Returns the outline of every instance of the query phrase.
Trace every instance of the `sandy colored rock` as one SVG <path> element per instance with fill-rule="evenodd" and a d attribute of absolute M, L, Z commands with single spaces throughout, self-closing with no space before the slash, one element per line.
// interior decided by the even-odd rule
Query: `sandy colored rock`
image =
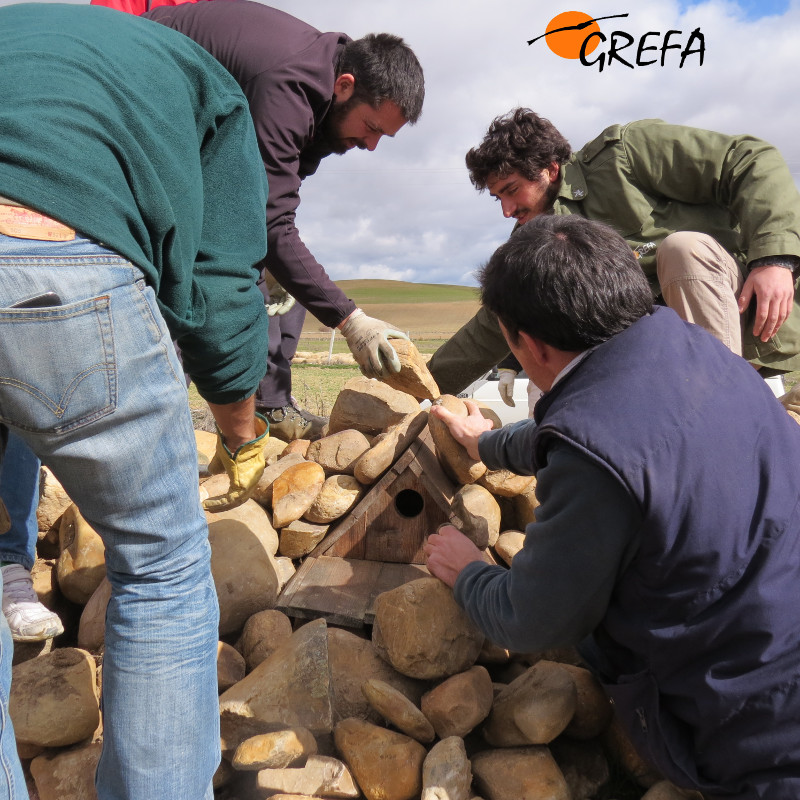
<path fill-rule="evenodd" d="M 525 492 L 514 497 L 512 500 L 516 518 L 516 527 L 520 530 L 524 530 L 530 524 L 535 521 L 535 509 L 538 507 L 539 503 L 535 493 L 535 482 L 532 487 Z"/>
<path fill-rule="evenodd" d="M 491 664 L 495 665 L 502 664 L 507 664 L 510 658 L 510 651 L 497 645 L 488 639 L 485 639 L 478 657 L 478 663 L 483 664 Z"/>
<path fill-rule="evenodd" d="M 288 443 L 277 437 L 271 435 L 266 438 L 263 450 L 265 459 L 265 464 L 270 465 L 275 463 L 279 460 L 286 450 Z"/>
<path fill-rule="evenodd" d="M 304 763 L 309 756 L 317 753 L 317 743 L 310 731 L 302 727 L 295 727 L 251 737 L 237 747 L 231 763 L 235 769 L 243 771 L 252 771 L 264 769 L 281 769 L 298 766 Z"/>
<path fill-rule="evenodd" d="M 97 800 L 94 782 L 95 773 L 102 749 L 102 744 L 98 742 L 67 751 L 44 754 L 34 758 L 30 765 L 30 771 L 35 783 L 39 800 Z"/>
<path fill-rule="evenodd" d="M 451 505 L 452 511 L 460 521 L 459 529 L 481 550 L 496 543 L 500 532 L 501 514 L 500 508 L 494 496 L 485 488 L 477 484 L 469 484 L 460 488 L 455 494 Z"/>
<path fill-rule="evenodd" d="M 392 466 L 405 451 L 417 438 L 427 424 L 428 416 L 428 410 L 419 409 L 415 412 L 407 415 L 403 420 L 375 438 L 370 449 L 359 458 L 354 467 L 354 475 L 359 482 L 364 485 L 371 485 L 387 470 Z"/>
<path fill-rule="evenodd" d="M 601 744 L 597 739 L 589 741 L 576 741 L 562 736 L 550 744 L 550 751 L 565 779 L 570 790 L 571 800 L 590 800 L 598 795 L 600 788 L 607 783 L 610 777 L 609 765 Z"/>
<path fill-rule="evenodd" d="M 363 720 L 351 718 L 337 723 L 334 732 L 334 739 L 337 749 L 347 763 L 367 800 L 410 800 L 419 796 L 422 786 L 422 765 L 427 752 L 419 742 L 407 736 L 371 724 Z"/>
<path fill-rule="evenodd" d="M 63 604 L 63 597 L 60 592 L 54 567 L 54 561 L 45 560 L 38 556 L 31 570 L 31 577 L 34 589 L 41 603 L 51 610 L 58 610 L 58 606 Z"/>
<path fill-rule="evenodd" d="M 432 747 L 423 763 L 422 782 L 423 786 L 421 800 L 468 800 L 472 797 L 471 788 L 472 775 L 470 762 L 467 756 L 463 740 L 456 735 L 441 740 Z"/>
<path fill-rule="evenodd" d="M 268 609 L 255 613 L 246 621 L 240 638 L 237 644 L 237 649 L 245 660 L 247 671 L 251 671 L 270 656 L 280 645 L 292 636 L 292 624 L 290 619 L 282 612 L 275 609 Z"/>
<path fill-rule="evenodd" d="M 40 471 L 39 488 L 39 503 L 37 509 L 37 522 L 39 531 L 46 532 L 56 523 L 72 502 L 59 481 L 48 467 L 42 466 Z"/>
<path fill-rule="evenodd" d="M 100 721 L 95 660 L 88 652 L 74 648 L 59 648 L 51 652 L 13 667 L 9 708 L 17 740 L 21 742 L 46 747 L 59 747 L 77 743 L 92 736 Z"/>
<path fill-rule="evenodd" d="M 379 725 L 382 720 L 381 715 L 373 709 L 362 690 L 364 683 L 373 679 L 382 681 L 400 692 L 412 702 L 418 704 L 424 688 L 423 683 L 398 672 L 378 654 L 371 641 L 344 629 L 328 627 L 328 655 L 333 696 L 334 722 L 351 717 L 361 718 Z"/>
<path fill-rule="evenodd" d="M 301 519 L 293 521 L 280 531 L 280 540 L 279 553 L 288 558 L 299 559 L 311 552 L 324 538 L 329 529 L 329 525 L 312 523 Z M 325 484 L 322 485 L 324 492 Z"/>
<path fill-rule="evenodd" d="M 296 464 L 305 462 L 305 458 L 299 453 L 295 452 L 291 452 L 279 459 L 274 463 L 266 467 L 252 496 L 252 499 L 264 506 L 271 509 L 272 503 L 272 494 L 274 481 L 285 471 Z"/>
<path fill-rule="evenodd" d="M 419 411 L 419 403 L 410 395 L 397 390 L 378 380 L 359 376 L 347 381 L 337 397 L 330 415 L 328 430 L 330 434 L 349 429 L 357 430 L 368 436 L 374 436 L 401 422 L 406 415 Z"/>
<path fill-rule="evenodd" d="M 486 718 L 491 711 L 494 697 L 491 677 L 484 666 L 475 666 L 466 671 L 452 676 L 422 696 L 420 709 L 433 726 L 437 736 L 441 739 L 452 737 L 464 737 Z"/>
<path fill-rule="evenodd" d="M 380 379 L 385 383 L 398 390 L 406 393 L 419 400 L 436 400 L 440 395 L 439 388 L 429 370 L 425 361 L 412 341 L 401 339 L 392 339 L 391 344 L 398 356 L 401 366 L 400 373 L 389 372 Z"/>
<path fill-rule="evenodd" d="M 211 568 L 220 607 L 219 635 L 225 636 L 241 630 L 247 619 L 255 613 L 274 606 L 278 595 L 278 582 L 274 557 L 278 544 L 278 538 L 264 509 L 251 499 L 239 507 L 216 514 L 206 512 L 209 528 L 209 542 L 211 546 Z"/>
<path fill-rule="evenodd" d="M 494 545 L 494 549 L 498 556 L 510 567 L 516 553 L 522 549 L 525 539 L 525 533 L 515 530 L 508 530 L 500 534 Z"/>
<path fill-rule="evenodd" d="M 324 619 L 318 619 L 304 625 L 242 680 L 225 692 L 220 698 L 220 712 L 270 723 L 282 723 L 281 727 L 305 726 L 315 735 L 331 732 L 333 725 L 330 670 L 328 658 L 327 627 Z"/>
<path fill-rule="evenodd" d="M 319 493 L 325 480 L 325 474 L 322 466 L 314 462 L 304 462 L 289 467 L 273 482 L 272 493 L 273 525 L 277 528 L 283 528 L 291 522 L 300 518 L 309 508 Z"/>
<path fill-rule="evenodd" d="M 105 576 L 104 545 L 100 537 L 83 518 L 76 506 L 72 504 L 65 510 L 59 529 L 59 540 L 61 552 L 57 562 L 56 569 L 59 587 L 64 595 L 73 602 L 82 605 L 86 604 Z"/>
<path fill-rule="evenodd" d="M 478 479 L 478 483 L 494 495 L 510 498 L 531 490 L 535 485 L 535 478 L 531 476 L 522 476 L 505 469 L 497 470 L 488 470 Z"/>
<path fill-rule="evenodd" d="M 97 652 L 103 647 L 104 641 L 106 609 L 111 596 L 111 584 L 105 576 L 102 581 L 89 600 L 81 613 L 79 625 L 77 642 L 79 648 L 92 652 Z"/>
<path fill-rule="evenodd" d="M 280 721 L 266 721 L 251 717 L 242 716 L 237 713 L 223 710 L 220 715 L 220 734 L 221 750 L 223 758 L 230 762 L 234 756 L 236 750 L 244 741 L 257 736 L 287 729 L 290 725 Z"/>
<path fill-rule="evenodd" d="M 482 461 L 473 459 L 467 452 L 465 448 L 454 439 L 445 423 L 430 414 L 428 424 L 434 444 L 437 457 L 445 473 L 458 484 L 474 484 L 486 471 L 486 466 Z M 452 413 L 461 416 L 467 416 L 467 409 L 463 400 L 451 395 L 443 395 L 435 402 Z"/>
<path fill-rule="evenodd" d="M 352 429 L 346 429 L 329 435 L 312 442 L 307 451 L 306 458 L 321 465 L 327 473 L 353 474 L 354 464 L 370 447 L 370 442 L 362 432 Z"/>
<path fill-rule="evenodd" d="M 198 458 L 198 463 L 208 466 L 216 453 L 217 437 L 216 433 L 195 429 L 194 434 Z"/>
<path fill-rule="evenodd" d="M 291 559 L 287 557 L 279 556 L 274 559 L 275 568 L 278 581 L 279 594 L 294 574 L 295 574 L 296 570 Z"/>
<path fill-rule="evenodd" d="M 245 677 L 246 667 L 245 660 L 233 646 L 223 642 L 219 642 L 217 654 L 217 673 L 218 691 L 223 692 Z"/>
<path fill-rule="evenodd" d="M 435 737 L 435 731 L 429 720 L 416 705 L 404 695 L 393 687 L 383 681 L 375 679 L 370 679 L 363 684 L 362 690 L 369 703 L 385 720 L 405 734 L 423 743 L 428 743 L 433 741 Z"/>
<path fill-rule="evenodd" d="M 357 504 L 363 495 L 364 489 L 354 476 L 345 474 L 340 475 L 332 475 L 325 480 L 319 493 L 304 515 L 305 519 L 313 523 L 322 524 L 327 524 L 344 516 Z"/>
<path fill-rule="evenodd" d="M 688 790 L 683 790 L 668 781 L 664 780 L 655 784 L 642 796 L 641 800 L 703 800 L 702 794 L 696 791 Z"/>
<path fill-rule="evenodd" d="M 511 747 L 530 744 L 547 744 L 564 730 L 574 715 L 577 702 L 577 693 L 574 681 L 568 672 L 555 662 L 543 660 L 536 663 L 506 687 L 496 696 L 491 713 L 483 729 L 483 736 L 489 744 L 496 747 Z"/>
<path fill-rule="evenodd" d="M 425 577 L 409 582 L 376 597 L 372 640 L 379 654 L 402 674 L 421 679 L 439 679 L 465 670 L 474 664 L 480 651 L 484 637 L 454 600 L 451 590 L 438 579 Z"/>
<path fill-rule="evenodd" d="M 609 726 L 613 717 L 613 708 L 607 695 L 595 676 L 588 670 L 578 666 L 564 663 L 560 663 L 560 667 L 565 670 L 572 678 L 575 684 L 577 693 L 576 702 L 576 710 L 564 733 L 572 738 L 585 740 L 597 737 Z"/>
<path fill-rule="evenodd" d="M 311 441 L 307 439 L 297 439 L 288 443 L 281 454 L 281 459 L 291 454 L 298 454 L 304 459 L 311 443 Z"/>
<path fill-rule="evenodd" d="M 542 746 L 532 747 L 513 748 L 483 751 L 473 756 L 471 760 L 475 785 L 486 800 L 560 800 L 571 800 L 568 787 L 564 778 L 547 747 Z"/>
<path fill-rule="evenodd" d="M 270 792 L 286 792 L 296 794 L 337 798 L 358 798 L 360 793 L 347 766 L 337 759 L 327 756 L 311 755 L 303 768 L 272 769 L 259 770 L 257 778 L 257 788 Z"/>

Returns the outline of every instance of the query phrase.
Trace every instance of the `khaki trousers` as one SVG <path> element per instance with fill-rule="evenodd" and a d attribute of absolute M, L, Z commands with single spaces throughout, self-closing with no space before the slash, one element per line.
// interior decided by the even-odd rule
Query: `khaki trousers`
<path fill-rule="evenodd" d="M 663 297 L 667 305 L 677 312 L 684 320 L 700 325 L 715 336 L 737 355 L 742 355 L 741 321 L 737 303 L 744 281 L 738 261 L 713 238 L 706 234 L 686 231 L 669 234 L 657 249 L 657 273 Z"/>

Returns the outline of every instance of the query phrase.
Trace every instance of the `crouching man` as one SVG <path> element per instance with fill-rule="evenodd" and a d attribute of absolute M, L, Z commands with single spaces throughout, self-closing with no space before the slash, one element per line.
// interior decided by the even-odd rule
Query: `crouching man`
<path fill-rule="evenodd" d="M 454 588 L 455 597 L 486 636 L 503 647 L 526 652 L 576 643 L 614 700 L 616 712 L 642 756 L 677 785 L 701 791 L 708 797 L 784 799 L 800 795 L 800 630 L 795 609 L 800 575 L 800 493 L 790 464 L 800 463 L 800 430 L 750 365 L 701 328 L 683 321 L 670 308 L 653 306 L 647 281 L 625 241 L 606 226 L 576 217 L 541 216 L 529 222 L 495 253 L 481 273 L 482 303 L 497 316 L 511 350 L 544 394 L 535 407 L 535 419 L 491 432 L 475 406 L 468 417 L 455 417 L 439 406 L 433 409 L 467 450 L 490 466 L 536 476 L 540 508 L 510 569 L 485 563 L 476 547 L 452 526 L 443 528 L 426 542 L 429 571 Z"/>

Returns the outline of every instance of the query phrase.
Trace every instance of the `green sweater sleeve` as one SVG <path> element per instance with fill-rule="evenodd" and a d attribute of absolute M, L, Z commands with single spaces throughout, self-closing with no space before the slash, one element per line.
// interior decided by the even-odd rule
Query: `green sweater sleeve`
<path fill-rule="evenodd" d="M 455 599 L 487 637 L 497 644 L 517 652 L 534 652 L 558 646 L 576 644 L 592 631 L 602 619 L 618 575 L 629 562 L 636 549 L 641 518 L 637 506 L 622 485 L 600 466 L 592 462 L 568 444 L 559 442 L 550 449 L 547 463 L 537 474 L 537 497 L 541 504 L 536 510 L 536 521 L 527 526 L 523 549 L 515 555 L 510 569 L 477 562 L 468 565 L 459 575 L 454 588 Z M 486 434 L 481 439 L 481 455 L 493 466 L 507 465 L 500 450 L 494 450 Z"/>

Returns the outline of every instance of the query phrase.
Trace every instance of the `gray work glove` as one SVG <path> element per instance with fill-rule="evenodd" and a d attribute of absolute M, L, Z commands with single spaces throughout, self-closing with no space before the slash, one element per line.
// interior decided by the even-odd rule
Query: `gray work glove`
<path fill-rule="evenodd" d="M 498 392 L 503 402 L 508 406 L 515 407 L 515 402 L 513 398 L 514 386 L 517 371 L 506 368 L 499 368 L 499 373 Z"/>
<path fill-rule="evenodd" d="M 269 316 L 283 315 L 293 307 L 296 301 L 294 297 L 288 293 L 286 289 L 278 282 L 272 274 L 265 270 L 264 275 L 265 283 L 269 291 L 270 301 L 265 304 L 266 309 Z"/>
<path fill-rule="evenodd" d="M 340 330 L 363 374 L 368 377 L 376 378 L 385 374 L 389 371 L 397 373 L 401 368 L 400 361 L 393 347 L 389 344 L 388 339 L 392 338 L 409 339 L 406 335 L 380 320 L 368 316 L 358 307 L 341 326 Z"/>

